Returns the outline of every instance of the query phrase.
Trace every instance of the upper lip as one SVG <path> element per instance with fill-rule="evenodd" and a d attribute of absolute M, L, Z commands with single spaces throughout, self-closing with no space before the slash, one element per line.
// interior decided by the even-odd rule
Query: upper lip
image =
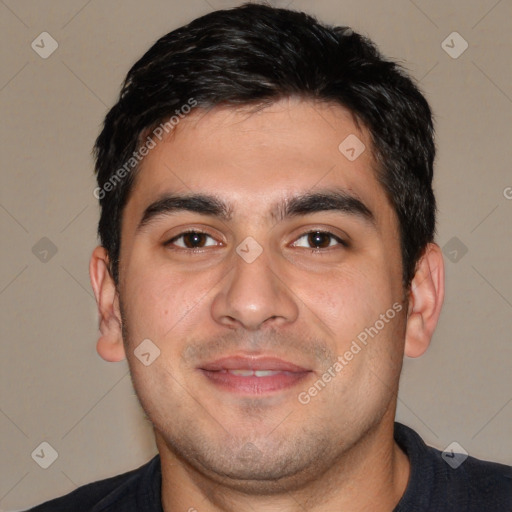
<path fill-rule="evenodd" d="M 300 372 L 306 372 L 310 370 L 287 361 L 275 357 L 267 356 L 257 356 L 235 355 L 220 358 L 214 361 L 200 365 L 200 369 L 209 371 L 232 370 L 262 370 L 277 371 Z"/>

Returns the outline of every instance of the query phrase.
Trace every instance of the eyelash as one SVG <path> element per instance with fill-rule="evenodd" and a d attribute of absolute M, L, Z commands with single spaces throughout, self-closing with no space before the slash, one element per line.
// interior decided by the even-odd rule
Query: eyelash
<path fill-rule="evenodd" d="M 170 246 L 179 239 L 189 234 L 195 234 L 204 235 L 213 239 L 215 238 L 209 234 L 200 230 L 194 229 L 196 230 L 189 230 L 181 233 L 164 243 L 164 246 Z M 181 247 L 176 250 L 182 250 L 194 252 L 198 252 L 198 250 L 204 249 L 204 247 L 192 248 Z"/>
<path fill-rule="evenodd" d="M 326 235 L 336 242 L 341 246 L 346 248 L 349 245 L 344 240 L 330 232 L 329 231 L 317 230 L 314 229 L 304 233 L 297 238 L 294 243 L 297 243 L 297 241 L 312 234 Z M 328 249 L 332 249 L 332 246 L 329 245 L 327 248 L 314 248 L 308 247 L 304 249 L 309 249 L 313 253 L 317 254 L 324 251 Z"/>
<path fill-rule="evenodd" d="M 343 247 L 348 247 L 348 243 L 339 237 L 328 231 L 318 230 L 310 230 L 300 235 L 294 242 L 294 245 L 299 240 L 312 234 L 326 235 Z M 204 235 L 210 238 L 215 239 L 209 233 L 198 230 L 190 230 L 183 232 L 172 238 L 163 244 L 166 247 L 172 246 L 179 239 L 189 234 L 195 234 Z M 193 253 L 201 251 L 209 246 L 204 247 L 190 248 L 183 247 L 173 248 L 173 250 L 182 250 Z M 313 247 L 303 248 L 309 250 L 313 253 L 317 254 L 333 247 L 329 245 L 327 248 L 311 248 Z"/>

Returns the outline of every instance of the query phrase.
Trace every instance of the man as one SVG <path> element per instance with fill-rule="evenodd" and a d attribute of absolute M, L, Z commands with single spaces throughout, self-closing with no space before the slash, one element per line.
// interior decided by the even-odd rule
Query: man
<path fill-rule="evenodd" d="M 344 511 L 508 511 L 512 509 L 511 467 L 468 458 L 455 470 L 442 459 L 439 451 L 426 446 L 413 430 L 394 422 L 402 356 L 418 357 L 427 349 L 440 314 L 444 292 L 443 257 L 434 241 L 435 201 L 432 189 L 434 150 L 432 119 L 428 103 L 399 66 L 383 58 L 368 40 L 344 27 L 325 27 L 303 13 L 249 4 L 236 9 L 213 12 L 161 38 L 129 71 L 118 102 L 108 114 L 95 147 L 101 217 L 98 228 L 102 243 L 91 256 L 90 273 L 100 317 L 99 355 L 110 362 L 127 358 L 136 394 L 153 425 L 159 455 L 138 470 L 80 488 L 69 495 L 36 507 L 35 511 Z"/>

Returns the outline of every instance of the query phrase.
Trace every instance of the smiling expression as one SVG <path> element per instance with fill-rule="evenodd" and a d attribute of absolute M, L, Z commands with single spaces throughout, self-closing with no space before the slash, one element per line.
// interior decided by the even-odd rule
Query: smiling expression
<path fill-rule="evenodd" d="M 405 314 L 397 315 L 306 406 L 297 400 L 299 393 L 311 387 L 364 329 L 370 327 L 396 302 L 403 304 L 402 268 L 397 218 L 376 175 L 369 136 L 341 106 L 287 99 L 258 110 L 223 108 L 192 112 L 166 141 L 159 143 L 145 158 L 124 211 L 121 238 L 119 290 L 125 349 L 137 394 L 156 431 L 158 442 L 202 472 L 223 480 L 248 479 L 255 483 L 279 478 L 294 479 L 329 467 L 380 424 L 384 417 L 393 417 L 404 346 Z M 142 365 L 133 352 L 143 339 L 150 339 L 161 353 L 151 365 Z M 352 162 L 337 147 L 351 134 L 365 144 L 366 150 Z"/>

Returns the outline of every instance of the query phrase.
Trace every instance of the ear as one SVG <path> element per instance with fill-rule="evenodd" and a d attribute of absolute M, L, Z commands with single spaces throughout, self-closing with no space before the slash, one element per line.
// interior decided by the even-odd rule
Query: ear
<path fill-rule="evenodd" d="M 409 295 L 409 302 L 405 341 L 405 355 L 412 357 L 420 357 L 428 347 L 439 318 L 444 298 L 444 262 L 441 249 L 437 244 L 429 243 L 426 248 L 416 267 L 416 272 L 411 284 Z"/>
<path fill-rule="evenodd" d="M 117 362 L 123 360 L 125 357 L 122 335 L 122 324 L 119 303 L 119 297 L 117 289 L 109 270 L 109 260 L 107 251 L 104 247 L 99 246 L 94 249 L 92 254 L 89 267 L 90 277 L 97 304 L 99 315 L 99 326 L 100 334 L 97 344 L 97 353 L 105 360 L 111 362 Z"/>

